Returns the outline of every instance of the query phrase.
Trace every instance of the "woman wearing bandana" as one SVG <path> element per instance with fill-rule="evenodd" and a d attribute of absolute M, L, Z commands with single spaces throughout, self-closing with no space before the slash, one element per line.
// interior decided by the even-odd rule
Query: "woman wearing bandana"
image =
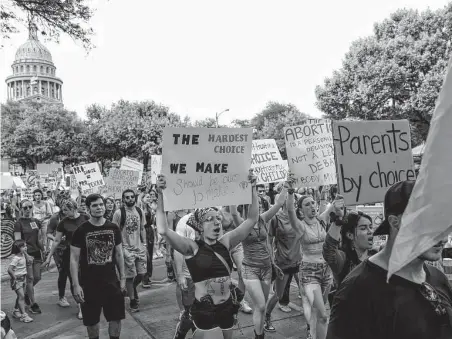
<path fill-rule="evenodd" d="M 256 178 L 251 171 L 249 177 L 252 187 L 252 203 L 249 210 L 248 218 L 238 227 L 220 237 L 222 221 L 221 212 L 215 208 L 209 208 L 197 209 L 188 220 L 187 224 L 194 228 L 200 235 L 200 240 L 195 241 L 181 236 L 168 227 L 164 211 L 162 192 L 166 185 L 165 176 L 159 176 L 157 186 L 158 198 L 156 218 L 157 230 L 160 235 L 166 238 L 167 242 L 177 251 L 185 256 L 186 264 L 195 285 L 195 300 L 191 308 L 191 316 L 196 329 L 193 338 L 224 339 L 232 338 L 233 329 L 235 317 L 239 307 L 233 300 L 231 290 L 231 276 L 232 262 L 229 254 L 230 250 L 246 238 L 251 229 L 258 222 L 258 202 L 255 187 Z"/>

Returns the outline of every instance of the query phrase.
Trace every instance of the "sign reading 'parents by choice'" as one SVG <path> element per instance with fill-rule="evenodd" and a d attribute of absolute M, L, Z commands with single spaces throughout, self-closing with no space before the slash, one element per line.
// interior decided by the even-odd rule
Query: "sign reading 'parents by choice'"
<path fill-rule="evenodd" d="M 333 135 L 336 159 L 339 190 L 347 205 L 356 205 L 383 202 L 385 193 L 390 186 L 399 181 L 416 179 L 411 149 L 410 127 L 407 120 L 398 120 L 394 121 L 333 121 Z"/>
<path fill-rule="evenodd" d="M 273 183 L 283 181 L 286 179 L 288 168 L 287 161 L 283 160 L 280 153 L 275 140 L 273 139 L 264 139 L 260 140 L 252 140 L 252 152 L 251 167 L 254 171 L 254 173 L 257 177 L 257 184 Z"/>
<path fill-rule="evenodd" d="M 167 178 L 167 187 L 164 192 L 164 203 L 165 211 L 231 205 L 247 204 L 251 203 L 251 186 L 248 182 L 248 177 L 251 159 L 252 135 L 252 129 L 220 128 L 216 129 L 198 128 L 164 128 L 163 137 L 162 172 Z"/>
<path fill-rule="evenodd" d="M 336 171 L 335 167 L 331 128 L 331 121 L 327 120 L 309 119 L 306 124 L 292 127 L 284 127 L 284 133 L 288 163 L 290 170 L 298 181 L 296 187 L 314 187 L 322 185 L 336 184 Z"/>

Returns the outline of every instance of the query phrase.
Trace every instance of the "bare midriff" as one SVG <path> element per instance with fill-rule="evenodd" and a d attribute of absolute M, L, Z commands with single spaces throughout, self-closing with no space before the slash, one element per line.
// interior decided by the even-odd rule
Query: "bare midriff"
<path fill-rule="evenodd" d="M 214 304 L 220 304 L 228 300 L 230 296 L 230 290 L 231 278 L 228 276 L 223 276 L 225 277 L 212 278 L 199 282 L 195 283 L 195 297 L 199 302 L 205 295 L 210 295 L 212 298 Z"/>

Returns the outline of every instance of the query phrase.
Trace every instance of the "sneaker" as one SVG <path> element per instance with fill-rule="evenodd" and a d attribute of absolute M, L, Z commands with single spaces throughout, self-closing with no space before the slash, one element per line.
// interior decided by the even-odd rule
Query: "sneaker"
<path fill-rule="evenodd" d="M 25 294 L 25 299 L 24 297 L 26 306 L 30 306 L 31 305 L 31 301 L 28 295 Z"/>
<path fill-rule="evenodd" d="M 30 306 L 30 312 L 34 314 L 41 314 L 42 312 L 38 304 L 36 303 L 34 303 L 34 304 Z"/>
<path fill-rule="evenodd" d="M 134 299 L 130 301 L 130 309 L 132 313 L 139 312 L 139 308 L 138 305 L 137 300 Z"/>
<path fill-rule="evenodd" d="M 240 310 L 244 313 L 249 314 L 251 314 L 253 310 L 252 309 L 244 299 L 241 302 Z"/>
<path fill-rule="evenodd" d="M 280 310 L 286 313 L 290 313 L 292 311 L 290 307 L 289 306 L 285 306 L 278 303 L 278 308 L 279 306 Z"/>
<path fill-rule="evenodd" d="M 19 309 L 14 309 L 12 314 L 13 318 L 18 319 L 20 319 L 22 316 L 22 314 Z"/>
<path fill-rule="evenodd" d="M 266 319 L 264 325 L 264 331 L 271 332 L 276 332 L 276 330 L 274 326 L 273 326 L 271 322 L 271 318 L 270 316 L 266 316 Z"/>
<path fill-rule="evenodd" d="M 307 334 L 306 339 L 313 339 L 310 331 L 310 327 L 311 326 L 307 325 Z"/>
<path fill-rule="evenodd" d="M 33 320 L 27 313 L 23 313 L 20 318 L 20 321 L 25 323 L 29 323 L 33 321 Z"/>
<path fill-rule="evenodd" d="M 66 298 L 65 297 L 61 297 L 63 298 L 60 298 L 57 304 L 61 307 L 69 307 L 70 305 Z"/>
<path fill-rule="evenodd" d="M 302 299 L 302 298 L 301 294 L 298 294 L 298 298 L 301 299 Z"/>
<path fill-rule="evenodd" d="M 145 279 L 147 280 L 143 280 L 142 283 L 142 287 L 145 288 L 151 288 L 151 284 L 149 279 Z"/>

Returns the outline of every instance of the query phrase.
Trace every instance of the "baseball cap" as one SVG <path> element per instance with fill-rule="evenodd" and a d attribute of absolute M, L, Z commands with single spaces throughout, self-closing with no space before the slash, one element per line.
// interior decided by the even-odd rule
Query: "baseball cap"
<path fill-rule="evenodd" d="M 384 202 L 384 212 L 385 220 L 380 225 L 374 233 L 374 236 L 379 235 L 389 235 L 390 226 L 388 220 L 388 215 L 398 215 L 403 214 L 407 206 L 413 189 L 415 184 L 415 180 L 407 180 L 398 182 L 391 186 L 387 191 L 385 195 Z"/>

